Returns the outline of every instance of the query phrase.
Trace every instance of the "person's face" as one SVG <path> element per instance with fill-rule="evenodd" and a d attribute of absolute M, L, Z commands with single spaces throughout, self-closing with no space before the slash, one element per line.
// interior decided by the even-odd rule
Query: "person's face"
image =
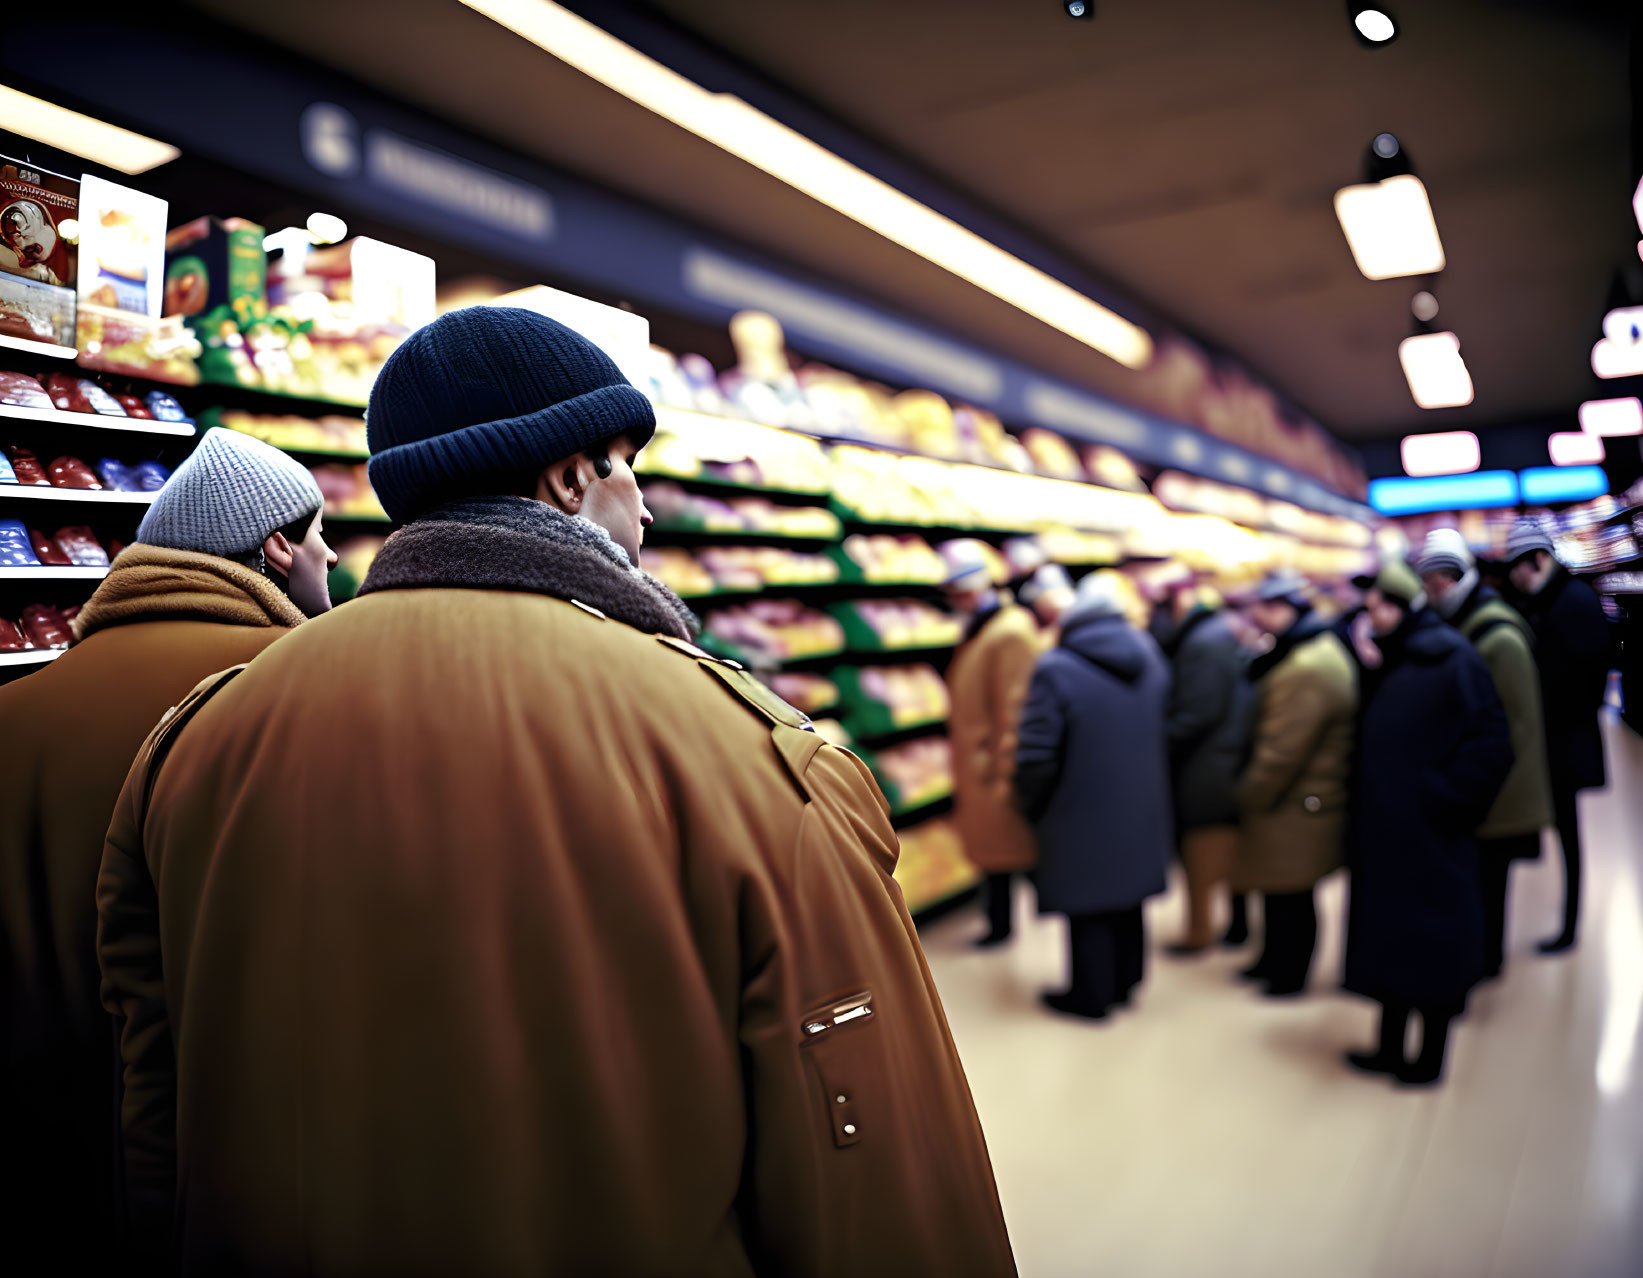
<path fill-rule="evenodd" d="M 1421 579 L 1429 599 L 1438 602 L 1444 601 L 1452 590 L 1458 585 L 1459 579 L 1451 573 L 1442 571 L 1435 571 L 1421 574 Z"/>
<path fill-rule="evenodd" d="M 1284 634 L 1294 625 L 1297 615 L 1294 606 L 1281 600 L 1257 600 L 1248 608 L 1248 616 L 1253 623 L 1268 635 L 1277 636 Z"/>
<path fill-rule="evenodd" d="M 1549 581 L 1554 566 L 1552 558 L 1546 551 L 1535 551 L 1519 559 L 1509 570 L 1509 577 L 1514 587 L 1524 594 L 1532 596 L 1538 594 Z"/>
<path fill-rule="evenodd" d="M 316 617 L 331 609 L 328 580 L 329 572 L 339 558 L 324 540 L 322 517 L 316 517 L 300 543 L 292 544 L 280 533 L 273 534 L 265 544 L 264 553 L 269 562 L 287 578 L 287 592 L 292 601 L 306 617 Z"/>
<path fill-rule="evenodd" d="M 638 450 L 628 438 L 618 436 L 608 442 L 609 477 L 599 477 L 594 459 L 581 453 L 544 471 L 538 481 L 537 499 L 555 505 L 571 514 L 579 514 L 604 529 L 628 556 L 634 567 L 639 565 L 644 529 L 654 521 L 645 505 L 632 464 Z"/>
<path fill-rule="evenodd" d="M 1376 635 L 1382 637 L 1392 634 L 1403 622 L 1405 615 L 1403 606 L 1382 593 L 1378 588 L 1372 588 L 1365 594 L 1365 606 Z"/>

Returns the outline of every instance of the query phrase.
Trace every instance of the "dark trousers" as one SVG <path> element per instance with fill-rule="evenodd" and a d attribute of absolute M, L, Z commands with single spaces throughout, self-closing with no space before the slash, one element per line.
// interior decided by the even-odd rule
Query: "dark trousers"
<path fill-rule="evenodd" d="M 1560 843 L 1564 872 L 1564 907 L 1561 940 L 1572 941 L 1576 938 L 1580 904 L 1581 878 L 1581 845 L 1578 808 L 1578 790 L 1555 778 L 1553 784 L 1554 815 Z"/>
<path fill-rule="evenodd" d="M 991 937 L 1007 937 L 1013 932 L 1013 873 L 987 873 L 983 886 L 983 903 Z"/>
<path fill-rule="evenodd" d="M 1497 976 L 1503 969 L 1505 949 L 1505 934 L 1508 909 L 1510 868 L 1513 860 L 1531 858 L 1536 854 L 1541 836 L 1536 833 L 1478 840 L 1479 867 L 1484 909 L 1485 966 L 1487 976 Z"/>
<path fill-rule="evenodd" d="M 1306 985 L 1316 946 L 1318 926 L 1314 889 L 1309 888 L 1296 892 L 1264 893 L 1263 949 L 1256 965 L 1260 975 L 1275 992 L 1298 992 Z"/>
<path fill-rule="evenodd" d="M 1450 1027 L 1456 1013 L 1453 1007 L 1426 1006 L 1394 1001 L 1382 1001 L 1379 1053 L 1384 1060 L 1403 1062 L 1411 1080 L 1435 1080 L 1441 1076 L 1445 1059 Z M 1406 1059 L 1404 1046 L 1410 1017 L 1414 1013 L 1419 1013 L 1422 1025 L 1422 1041 L 1419 1055 L 1412 1060 Z"/>
<path fill-rule="evenodd" d="M 1117 1003 L 1126 1002 L 1145 975 L 1145 936 L 1142 907 L 1138 905 L 1124 910 L 1069 916 L 1070 996 L 1088 1010 L 1102 1011 Z"/>

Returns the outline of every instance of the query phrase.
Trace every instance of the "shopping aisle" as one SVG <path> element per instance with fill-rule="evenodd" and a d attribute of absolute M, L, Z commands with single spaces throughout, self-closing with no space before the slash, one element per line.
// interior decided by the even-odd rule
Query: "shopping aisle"
<path fill-rule="evenodd" d="M 1100 1275 L 1134 1278 L 1381 1276 L 1385 1278 L 1614 1278 L 1643 1272 L 1643 1087 L 1638 1025 L 1643 1008 L 1643 742 L 1618 724 L 1608 726 L 1611 789 L 1587 798 L 1588 887 L 1581 949 L 1559 960 L 1532 955 L 1533 942 L 1555 930 L 1561 881 L 1554 851 L 1517 873 L 1507 977 L 1478 994 L 1452 1045 L 1446 1082 L 1438 1091 L 1408 1092 L 1346 1072 L 1340 1052 L 1371 1041 L 1373 1005 L 1339 993 L 1344 884 L 1328 884 L 1315 996 L 1301 1002 L 1267 1003 L 1231 979 L 1243 952 L 1183 965 L 1156 957 L 1180 915 L 1177 895 L 1154 903 L 1149 977 L 1138 1008 L 1100 1025 L 1073 1024 L 1041 1011 L 1037 992 L 1063 980 L 1061 920 L 1036 920 L 1018 900 L 1019 939 L 1004 953 L 968 949 L 981 925 L 971 912 L 931 926 L 924 938 L 986 1130 L 1023 1278 Z"/>

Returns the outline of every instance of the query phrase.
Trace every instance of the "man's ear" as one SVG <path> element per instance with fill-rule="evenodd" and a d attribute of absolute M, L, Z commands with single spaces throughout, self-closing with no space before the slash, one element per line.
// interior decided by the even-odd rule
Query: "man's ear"
<path fill-rule="evenodd" d="M 276 531 L 266 539 L 263 548 L 265 558 L 268 564 L 285 576 L 289 578 L 294 559 L 294 553 L 291 544 L 282 532 Z"/>
<path fill-rule="evenodd" d="M 577 454 L 549 466 L 539 473 L 535 498 L 571 514 L 579 513 L 588 490 L 596 478 L 593 461 L 584 454 Z"/>

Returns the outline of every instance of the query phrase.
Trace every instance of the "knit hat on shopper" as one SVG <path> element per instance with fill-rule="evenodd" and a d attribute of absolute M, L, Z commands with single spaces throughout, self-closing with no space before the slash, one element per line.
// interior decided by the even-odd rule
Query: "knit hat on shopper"
<path fill-rule="evenodd" d="M 1254 599 L 1263 602 L 1283 602 L 1303 611 L 1310 607 L 1310 586 L 1305 578 L 1291 571 L 1279 571 L 1267 576 L 1254 590 Z"/>
<path fill-rule="evenodd" d="M 309 471 L 288 455 L 259 440 L 230 429 L 210 429 L 192 453 L 167 480 L 138 526 L 136 541 L 157 547 L 196 552 L 237 559 L 258 551 L 271 533 L 318 513 L 324 506 L 323 494 Z"/>
<path fill-rule="evenodd" d="M 1416 562 L 1416 570 L 1422 575 L 1435 572 L 1451 572 L 1458 578 L 1463 577 L 1473 567 L 1475 559 L 1465 540 L 1457 530 L 1446 528 L 1432 530 L 1428 535 Z"/>
<path fill-rule="evenodd" d="M 1417 611 L 1426 606 L 1428 601 L 1421 580 L 1412 567 L 1402 559 L 1389 559 L 1381 565 L 1375 574 L 1354 578 L 1355 583 L 1363 590 L 1375 589 L 1388 599 L 1394 601 L 1408 611 Z"/>
<path fill-rule="evenodd" d="M 388 514 L 401 523 L 445 501 L 510 493 L 521 478 L 617 436 L 626 435 L 641 447 L 655 431 L 655 416 L 648 398 L 632 386 L 607 353 L 573 330 L 534 311 L 510 307 L 476 306 L 453 311 L 412 334 L 389 358 L 373 383 L 367 415 L 370 482 Z"/>
<path fill-rule="evenodd" d="M 1539 521 L 1530 517 L 1524 517 L 1517 521 L 1509 532 L 1506 546 L 1505 559 L 1508 564 L 1513 564 L 1526 555 L 1539 550 L 1555 555 L 1552 541 Z"/>

